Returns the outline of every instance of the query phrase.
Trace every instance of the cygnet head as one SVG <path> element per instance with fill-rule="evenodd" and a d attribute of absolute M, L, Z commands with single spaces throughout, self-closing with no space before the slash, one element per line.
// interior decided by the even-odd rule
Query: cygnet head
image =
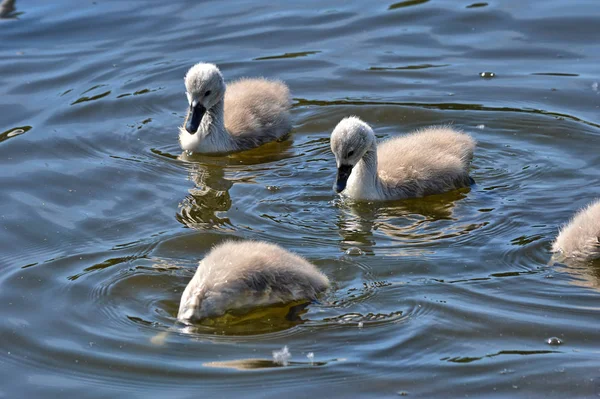
<path fill-rule="evenodd" d="M 189 69 L 185 77 L 186 94 L 190 105 L 187 121 L 185 128 L 188 133 L 192 134 L 196 133 L 206 111 L 210 109 L 218 103 L 223 100 L 225 92 L 225 83 L 222 74 L 216 65 L 207 63 L 198 63 Z"/>
<path fill-rule="evenodd" d="M 361 160 L 364 155 L 375 142 L 375 136 L 373 131 L 369 125 L 354 115 L 341 120 L 335 128 L 332 133 L 330 142 L 332 151 L 336 158 L 337 172 L 337 177 L 334 186 L 334 190 L 338 193 L 342 192 L 345 188 L 353 167 Z"/>

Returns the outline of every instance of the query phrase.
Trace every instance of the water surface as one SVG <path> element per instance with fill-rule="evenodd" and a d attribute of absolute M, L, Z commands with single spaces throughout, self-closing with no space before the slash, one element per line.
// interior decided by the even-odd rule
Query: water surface
<path fill-rule="evenodd" d="M 600 264 L 565 265 L 552 262 L 548 248 L 560 225 L 600 193 L 600 92 L 598 86 L 600 11 L 596 0 L 555 1 L 511 0 L 484 2 L 445 0 L 386 2 L 338 1 L 269 2 L 47 1 L 17 1 L 0 13 L 0 357 L 0 397 L 148 398 L 213 396 L 276 397 L 394 397 L 401 393 L 414 397 L 593 397 L 600 394 L 600 328 Z M 381 204 L 359 204 L 340 201 L 331 190 L 336 167 L 328 143 L 330 131 L 342 117 L 355 114 L 372 124 L 381 139 L 432 124 L 451 124 L 472 134 L 479 141 L 473 165 L 474 186 L 439 196 Z M 200 259 L 214 244 L 229 238 L 253 238 L 275 242 L 310 259 L 334 282 L 334 288 L 296 320 L 285 320 L 285 308 L 256 313 L 248 319 L 172 332 L 181 293 Z M 293 92 L 295 129 L 287 140 L 242 154 L 225 157 L 181 156 L 176 135 L 187 107 L 182 76 L 195 61 L 217 62 L 227 79 L 261 75 L 285 80 Z M 288 368 L 273 363 L 272 352 L 287 345 L 293 357 Z M 561 338 L 563 345 L 547 345 L 549 337 Z M 346 255 L 348 248 L 360 248 L 361 256 Z"/>

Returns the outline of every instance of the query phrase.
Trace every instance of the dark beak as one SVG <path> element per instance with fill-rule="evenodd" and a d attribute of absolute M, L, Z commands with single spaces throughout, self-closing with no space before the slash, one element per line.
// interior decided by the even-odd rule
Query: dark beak
<path fill-rule="evenodd" d="M 188 114 L 187 121 L 185 127 L 186 131 L 191 134 L 195 134 L 197 131 L 201 121 L 207 109 L 201 104 L 197 104 L 195 107 L 191 106 Z"/>
<path fill-rule="evenodd" d="M 341 165 L 338 169 L 335 185 L 334 184 L 334 189 L 337 193 L 341 193 L 346 187 L 347 183 L 347 181 L 352 171 L 353 166 L 351 165 Z"/>

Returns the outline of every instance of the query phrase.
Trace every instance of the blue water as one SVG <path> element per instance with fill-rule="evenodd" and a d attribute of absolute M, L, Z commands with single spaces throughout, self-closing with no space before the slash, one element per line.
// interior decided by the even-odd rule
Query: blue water
<path fill-rule="evenodd" d="M 564 265 L 551 261 L 550 245 L 561 224 L 600 193 L 600 70 L 600 10 L 596 0 L 502 1 L 411 0 L 402 2 L 320 1 L 287 2 L 211 1 L 19 1 L 0 20 L 0 318 L 0 397 L 156 398 L 229 397 L 426 397 L 594 397 L 600 394 L 600 305 L 600 264 Z M 331 191 L 336 166 L 327 140 L 340 118 L 353 114 L 365 119 L 382 139 L 432 124 L 454 124 L 478 140 L 472 171 L 475 186 L 439 196 L 383 204 L 347 204 Z M 190 331 L 172 331 L 180 295 L 199 261 L 213 245 L 227 238 L 264 239 L 306 256 L 334 282 L 334 288 L 296 321 L 286 321 L 277 308 L 243 322 L 199 327 Z M 284 79 L 292 90 L 294 129 L 288 140 L 229 157 L 184 156 L 176 137 L 187 107 L 182 78 L 189 67 L 200 60 L 217 63 L 228 81 L 247 75 Z M 271 353 L 287 345 L 292 356 L 288 367 L 274 365 Z M 563 345 L 547 345 L 549 337 L 561 338 Z M 361 256 L 346 255 L 348 248 L 360 248 Z"/>

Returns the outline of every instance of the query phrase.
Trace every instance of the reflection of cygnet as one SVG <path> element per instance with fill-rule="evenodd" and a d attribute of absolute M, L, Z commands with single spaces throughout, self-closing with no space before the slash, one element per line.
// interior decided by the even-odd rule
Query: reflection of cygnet
<path fill-rule="evenodd" d="M 578 212 L 567 225 L 561 228 L 560 232 L 553 244 L 552 251 L 560 254 L 566 258 L 576 261 L 584 262 L 595 259 L 600 258 L 600 199 L 599 199 Z"/>
<path fill-rule="evenodd" d="M 238 242 L 228 241 L 213 248 L 199 264 L 197 271 L 182 294 L 178 315 L 180 321 L 189 322 L 222 315 L 230 310 L 251 308 L 276 304 L 283 304 L 302 301 L 309 302 L 316 299 L 318 295 L 329 287 L 329 280 L 313 265 L 300 256 L 293 254 L 274 244 L 256 241 L 246 241 Z"/>
<path fill-rule="evenodd" d="M 231 180 L 225 178 L 225 169 L 220 166 L 202 164 L 197 162 L 190 163 L 189 171 L 188 172 L 189 180 L 193 182 L 196 189 L 204 190 L 227 191 L 233 186 L 234 182 Z"/>
<path fill-rule="evenodd" d="M 377 145 L 374 133 L 370 126 L 357 117 L 348 117 L 339 122 L 331 136 L 331 148 L 336 158 L 338 173 L 334 187 L 335 191 L 351 198 L 362 200 L 389 200 L 423 196 L 442 193 L 455 189 L 468 186 L 471 182 L 469 175 L 469 167 L 476 143 L 470 136 L 449 127 L 429 127 L 404 136 L 392 138 Z"/>
<path fill-rule="evenodd" d="M 288 87 L 282 82 L 256 78 L 239 80 L 226 86 L 220 71 L 214 64 L 200 63 L 191 67 L 185 77 L 185 84 L 190 107 L 184 126 L 180 128 L 179 139 L 182 149 L 200 153 L 226 153 L 251 149 L 280 138 L 291 130 L 290 113 L 291 101 Z"/>
<path fill-rule="evenodd" d="M 189 194 L 179 203 L 179 210 L 176 215 L 177 220 L 190 228 L 201 229 L 211 226 L 224 225 L 230 222 L 227 216 L 220 213 L 229 210 L 232 204 L 232 201 L 228 190 L 233 186 L 233 181 L 224 178 L 224 172 L 223 168 L 215 166 L 205 165 L 198 163 L 189 163 L 189 180 L 193 181 L 196 187 L 189 189 Z"/>

